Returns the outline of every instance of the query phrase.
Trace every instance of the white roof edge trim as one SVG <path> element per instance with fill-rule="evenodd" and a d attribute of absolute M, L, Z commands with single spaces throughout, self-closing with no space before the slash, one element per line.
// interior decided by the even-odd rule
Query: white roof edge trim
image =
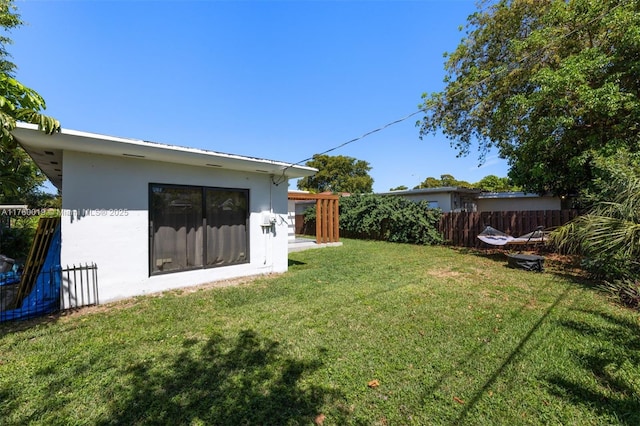
<path fill-rule="evenodd" d="M 58 134 L 120 143 L 145 149 L 163 150 L 221 158 L 232 160 L 236 160 L 263 164 L 278 167 L 280 172 L 284 172 L 288 169 L 293 169 L 302 172 L 314 174 L 319 170 L 311 167 L 267 159 L 230 154 L 209 150 L 200 149 L 162 143 L 151 142 L 138 139 L 118 137 L 83 131 L 62 128 Z M 38 131 L 38 126 L 33 124 L 28 123 L 18 122 L 16 126 L 19 129 L 31 130 Z"/>
<path fill-rule="evenodd" d="M 462 193 L 475 194 L 480 193 L 480 190 L 475 188 L 453 187 L 436 187 L 432 188 L 423 188 L 402 190 L 390 191 L 376 193 L 379 195 L 416 195 L 432 193 L 448 193 L 457 192 Z"/>
<path fill-rule="evenodd" d="M 484 199 L 498 199 L 521 198 L 556 198 L 551 194 L 547 194 L 541 195 L 533 193 L 527 193 L 519 191 L 514 191 L 510 192 L 501 192 L 481 193 L 477 198 Z"/>

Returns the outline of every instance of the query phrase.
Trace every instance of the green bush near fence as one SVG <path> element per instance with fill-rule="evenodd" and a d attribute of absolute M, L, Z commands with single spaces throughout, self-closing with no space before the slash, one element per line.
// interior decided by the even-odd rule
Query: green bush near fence
<path fill-rule="evenodd" d="M 24 262 L 27 257 L 36 232 L 38 221 L 38 216 L 20 216 L 11 219 L 10 226 L 2 226 L 0 223 L 0 253 L 3 254 L 20 262 Z"/>
<path fill-rule="evenodd" d="M 443 239 L 438 229 L 438 225 L 442 214 L 441 210 L 430 208 L 426 201 L 414 202 L 401 197 L 364 194 L 340 198 L 340 232 L 342 236 L 402 243 L 429 245 L 442 243 Z"/>

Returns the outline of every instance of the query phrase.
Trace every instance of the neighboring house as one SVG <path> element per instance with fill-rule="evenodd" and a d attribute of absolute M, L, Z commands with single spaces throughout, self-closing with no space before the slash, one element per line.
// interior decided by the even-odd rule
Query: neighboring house
<path fill-rule="evenodd" d="M 314 175 L 316 169 L 273 161 L 63 129 L 59 134 L 46 135 L 31 125 L 20 124 L 12 134 L 62 194 L 61 231 L 61 265 L 96 263 L 98 268 L 100 302 L 249 275 L 286 271 L 288 266 L 287 240 L 287 180 Z"/>
<path fill-rule="evenodd" d="M 465 211 L 470 212 L 477 211 L 477 205 L 476 198 L 481 190 L 458 187 L 441 187 L 437 188 L 428 188 L 393 191 L 378 194 L 388 196 L 390 195 L 403 197 L 413 201 L 428 201 L 430 208 L 438 208 L 445 212 L 458 212 Z"/>
<path fill-rule="evenodd" d="M 562 198 L 550 195 L 546 195 L 542 196 L 535 194 L 520 192 L 497 192 L 493 193 L 483 192 L 477 196 L 477 208 L 479 212 L 488 211 L 527 211 L 550 210 L 562 210 Z"/>
<path fill-rule="evenodd" d="M 431 208 L 440 208 L 444 213 L 453 212 L 511 211 L 562 210 L 562 198 L 549 195 L 542 196 L 520 192 L 501 192 L 495 193 L 483 192 L 478 189 L 472 189 L 456 187 L 440 187 L 386 192 L 379 195 L 392 195 L 401 196 L 414 201 L 428 201 Z"/>

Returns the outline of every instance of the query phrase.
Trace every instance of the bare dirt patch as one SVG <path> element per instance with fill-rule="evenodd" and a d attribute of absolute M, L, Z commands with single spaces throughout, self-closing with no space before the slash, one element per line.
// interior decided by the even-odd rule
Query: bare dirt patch
<path fill-rule="evenodd" d="M 447 269 L 430 269 L 427 273 L 427 274 L 437 278 L 447 278 L 458 277 L 462 275 L 462 273 L 457 271 L 454 271 L 450 269 L 446 268 Z"/>

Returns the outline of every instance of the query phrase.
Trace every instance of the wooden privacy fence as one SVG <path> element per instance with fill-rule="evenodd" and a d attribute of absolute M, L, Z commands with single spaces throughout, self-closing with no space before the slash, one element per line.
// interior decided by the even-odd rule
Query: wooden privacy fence
<path fill-rule="evenodd" d="M 512 236 L 517 237 L 533 231 L 537 226 L 542 226 L 547 230 L 567 223 L 578 215 L 577 210 L 539 210 L 541 211 L 471 212 L 447 213 L 443 214 L 439 227 L 446 243 L 454 246 L 479 248 L 485 246 L 476 236 L 487 226 L 491 226 Z"/>

